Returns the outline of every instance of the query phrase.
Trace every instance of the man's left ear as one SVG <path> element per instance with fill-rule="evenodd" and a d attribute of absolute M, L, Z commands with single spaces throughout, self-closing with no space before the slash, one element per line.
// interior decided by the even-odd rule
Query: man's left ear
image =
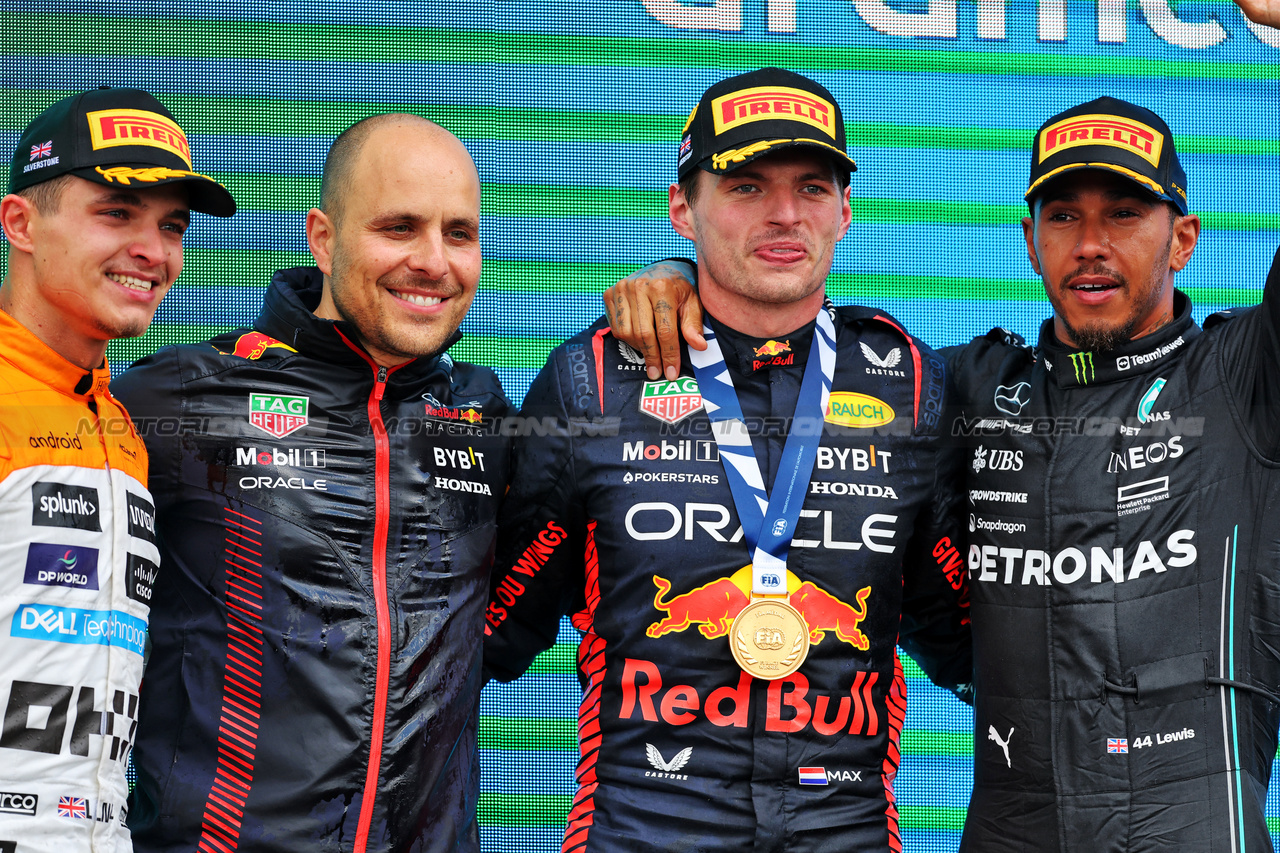
<path fill-rule="evenodd" d="M 1175 217 L 1172 227 L 1172 234 L 1170 256 L 1169 261 L 1171 269 L 1176 272 L 1182 270 L 1189 262 L 1197 242 L 1201 227 L 1201 223 L 1199 217 L 1193 213 L 1188 215 Z"/>

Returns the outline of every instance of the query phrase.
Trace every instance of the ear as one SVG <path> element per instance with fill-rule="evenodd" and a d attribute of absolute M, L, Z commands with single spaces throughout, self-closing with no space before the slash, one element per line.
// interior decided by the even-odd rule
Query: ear
<path fill-rule="evenodd" d="M 1042 274 L 1035 246 L 1035 224 L 1032 218 L 1028 216 L 1022 218 L 1022 223 L 1029 261 L 1037 275 L 1042 275 Z"/>
<path fill-rule="evenodd" d="M 1171 270 L 1175 272 L 1180 271 L 1186 266 L 1190 259 L 1197 243 L 1201 227 L 1201 223 L 1198 216 L 1194 214 L 1174 218 L 1172 227 L 1171 250 L 1169 260 Z"/>
<path fill-rule="evenodd" d="M 306 219 L 306 234 L 309 247 L 319 269 L 327 276 L 331 274 L 332 268 L 333 246 L 336 236 L 336 228 L 331 218 L 323 211 L 317 208 L 312 208 L 308 213 Z"/>
<path fill-rule="evenodd" d="M 33 220 L 39 220 L 39 214 L 34 205 L 29 199 L 15 194 L 9 194 L 0 199 L 0 226 L 10 245 L 20 251 L 31 254 L 34 250 L 32 231 Z"/>
<path fill-rule="evenodd" d="M 669 215 L 673 226 L 678 234 L 696 243 L 696 232 L 693 225 L 692 210 L 684 193 L 678 184 L 670 184 L 669 189 Z"/>
<path fill-rule="evenodd" d="M 839 240 L 844 237 L 851 224 L 851 185 L 844 188 L 841 201 L 842 205 L 842 215 L 841 224 L 836 239 Z"/>

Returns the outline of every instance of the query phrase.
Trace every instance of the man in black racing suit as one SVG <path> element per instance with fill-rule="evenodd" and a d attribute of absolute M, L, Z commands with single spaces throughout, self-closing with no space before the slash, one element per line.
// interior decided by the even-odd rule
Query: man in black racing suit
<path fill-rule="evenodd" d="M 1213 315 L 1198 329 L 1187 296 L 1173 289 L 1173 276 L 1190 258 L 1200 226 L 1187 209 L 1186 185 L 1168 128 L 1154 113 L 1105 97 L 1052 117 L 1036 136 L 1025 227 L 1029 254 L 1055 309 L 1034 349 L 999 330 L 949 354 L 965 410 L 955 429 L 968 443 L 969 566 L 975 645 L 975 780 L 962 849 L 976 851 L 1270 851 L 1264 807 L 1280 720 L 1280 451 L 1280 265 L 1272 267 L 1260 307 Z"/>
<path fill-rule="evenodd" d="M 477 707 L 481 682 L 480 640 L 498 502 L 507 484 L 508 440 L 486 428 L 508 405 L 492 371 L 453 361 L 447 354 L 479 279 L 479 180 L 466 149 L 448 132 L 414 116 L 365 119 L 337 139 L 326 162 L 321 207 L 308 215 L 308 239 L 319 266 L 277 273 L 256 324 L 200 344 L 165 349 L 126 372 L 115 386 L 136 417 L 149 450 L 162 566 L 152 602 L 152 655 L 142 687 L 136 758 L 139 779 L 129 819 L 138 851 L 477 851 Z"/>
<path fill-rule="evenodd" d="M 562 613 L 581 631 L 578 789 L 566 828 L 565 851 L 802 851 L 902 849 L 893 789 L 906 697 L 898 640 L 937 682 L 953 687 L 970 679 L 962 554 L 948 537 L 956 526 L 956 455 L 947 453 L 940 433 L 947 382 L 943 361 L 881 311 L 829 306 L 822 291 L 835 243 L 848 226 L 848 161 L 838 109 L 825 89 L 798 75 L 769 68 L 720 82 L 708 90 L 691 120 L 670 215 L 678 231 L 696 241 L 711 324 L 738 399 L 766 490 L 801 498 L 780 597 L 802 614 L 811 647 L 798 671 L 770 681 L 740 669 L 731 650 L 735 619 L 755 597 L 750 540 L 729 480 L 731 465 L 711 429 L 707 373 L 646 383 L 641 358 L 599 322 L 554 351 L 526 399 L 521 415 L 538 430 L 518 444 L 487 616 L 486 668 L 503 681 L 517 677 L 554 640 Z M 743 97 L 786 108 L 820 110 L 828 124 L 754 116 L 717 135 L 710 115 Z M 806 372 L 822 369 L 813 338 L 835 331 L 829 406 L 800 415 Z M 792 439 L 807 432 L 817 444 L 812 476 L 785 465 Z M 769 631 L 745 642 L 773 643 Z"/>
<path fill-rule="evenodd" d="M 1167 126 L 1154 112 L 1104 97 L 1052 117 L 1037 133 L 1027 197 L 1032 215 L 1024 221 L 1029 256 L 1055 309 L 1034 349 L 1001 329 L 946 352 L 964 410 L 952 432 L 967 443 L 968 567 L 975 656 L 975 782 L 961 848 L 975 853 L 1029 851 L 1271 851 L 1264 810 L 1280 720 L 1280 377 L 1280 253 L 1266 282 L 1261 306 L 1215 314 L 1199 329 L 1186 296 L 1173 288 L 1173 277 L 1189 260 L 1199 235 L 1199 220 L 1188 211 L 1186 182 Z M 605 297 L 613 316 L 643 274 Z M 683 274 L 670 264 L 648 276 Z"/>

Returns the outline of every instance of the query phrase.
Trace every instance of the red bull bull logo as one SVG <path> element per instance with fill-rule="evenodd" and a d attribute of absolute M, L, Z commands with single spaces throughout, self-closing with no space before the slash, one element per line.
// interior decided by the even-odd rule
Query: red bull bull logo
<path fill-rule="evenodd" d="M 762 358 L 780 355 L 791 351 L 789 341 L 779 342 L 775 340 L 769 340 L 759 348 L 755 348 L 754 352 L 755 358 Z"/>
<path fill-rule="evenodd" d="M 754 358 L 752 362 L 752 372 L 756 371 L 766 367 L 772 367 L 789 366 L 795 364 L 795 354 L 789 345 L 789 341 L 779 342 L 775 340 L 769 340 L 762 346 L 754 349 Z"/>
<path fill-rule="evenodd" d="M 236 341 L 232 351 L 222 355 L 230 355 L 250 360 L 258 360 L 271 348 L 280 348 L 289 352 L 297 352 L 294 348 L 282 342 L 260 332 L 251 332 L 240 336 Z"/>
<path fill-rule="evenodd" d="M 735 618 L 750 602 L 751 566 L 745 566 L 730 577 L 721 578 L 682 594 L 666 599 L 672 583 L 656 574 L 653 578 L 657 591 L 654 598 L 654 607 L 666 615 L 646 628 L 647 637 L 658 638 L 668 633 L 684 631 L 695 624 L 706 639 L 715 639 L 727 635 Z M 855 594 L 856 607 L 850 605 L 809 581 L 802 582 L 788 570 L 787 575 L 788 603 L 799 612 L 809 630 L 811 645 L 820 644 L 829 632 L 860 651 L 869 650 L 869 640 L 857 625 L 867 616 L 867 600 L 871 592 L 871 586 L 864 587 Z"/>

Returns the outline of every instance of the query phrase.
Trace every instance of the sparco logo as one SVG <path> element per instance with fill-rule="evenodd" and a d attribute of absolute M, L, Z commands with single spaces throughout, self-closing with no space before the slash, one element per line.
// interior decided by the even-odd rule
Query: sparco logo
<path fill-rule="evenodd" d="M 36 482 L 32 487 L 33 512 L 32 524 L 38 526 L 55 527 L 94 531 L 101 531 L 98 504 L 98 493 L 96 488 L 49 482 Z"/>
<path fill-rule="evenodd" d="M 590 380 L 590 370 L 584 345 L 575 343 L 567 346 L 568 361 L 573 388 L 575 407 L 585 409 L 589 404 L 592 394 Z"/>
<path fill-rule="evenodd" d="M 22 793 L 0 792 L 0 812 L 35 816 L 39 797 L 34 794 Z"/>

